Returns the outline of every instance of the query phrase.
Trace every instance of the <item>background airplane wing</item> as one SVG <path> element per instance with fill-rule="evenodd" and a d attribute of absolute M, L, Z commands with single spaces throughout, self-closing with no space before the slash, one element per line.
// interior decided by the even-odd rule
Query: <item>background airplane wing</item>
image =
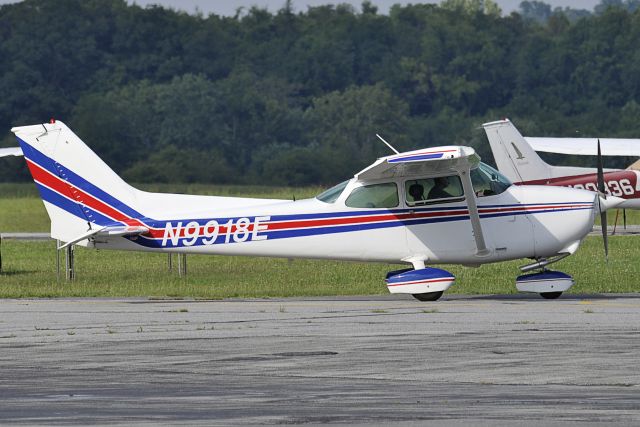
<path fill-rule="evenodd" d="M 542 137 L 525 137 L 525 139 L 534 150 L 553 153 L 597 156 L 597 138 L 564 138 Z M 601 148 L 603 156 L 623 156 L 640 157 L 640 139 L 600 138 Z"/>
<path fill-rule="evenodd" d="M 13 156 L 20 156 L 24 155 L 20 147 L 11 147 L 7 148 L 0 148 L 0 157 Z"/>

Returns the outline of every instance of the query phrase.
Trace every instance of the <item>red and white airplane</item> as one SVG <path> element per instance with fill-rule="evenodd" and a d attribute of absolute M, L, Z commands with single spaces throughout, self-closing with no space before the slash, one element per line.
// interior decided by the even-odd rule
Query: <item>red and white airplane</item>
<path fill-rule="evenodd" d="M 555 298 L 574 284 L 571 275 L 545 270 L 546 266 L 575 252 L 592 227 L 599 200 L 595 193 L 577 189 L 540 186 L 515 186 L 494 169 L 480 162 L 480 158 L 471 147 L 450 146 L 411 151 L 381 158 L 349 179 L 311 199 L 295 201 L 150 193 L 129 186 L 64 124 L 57 122 L 13 128 L 51 220 L 51 236 L 66 243 L 60 247 L 76 244 L 92 248 L 163 252 L 309 258 L 404 263 L 411 268 L 388 273 L 386 281 L 389 292 L 411 294 L 421 300 L 437 300 L 455 281 L 454 275 L 444 270 L 426 266 L 436 264 L 460 264 L 472 266 L 527 257 L 533 261 L 521 268 L 523 272 L 537 270 L 541 272 L 521 275 L 516 281 L 518 290 L 539 293 L 546 298 Z"/>
<path fill-rule="evenodd" d="M 536 151 L 540 151 L 578 155 L 598 155 L 598 140 L 602 148 L 602 156 L 629 156 L 640 157 L 640 140 L 603 138 L 539 138 L 523 137 L 510 120 L 506 119 L 483 124 L 499 171 L 516 184 L 564 186 L 598 192 L 598 177 L 596 168 L 561 166 L 551 166 L 539 157 Z M 640 209 L 640 172 L 635 170 L 604 169 L 604 193 L 624 199 L 617 207 L 624 209 Z"/>

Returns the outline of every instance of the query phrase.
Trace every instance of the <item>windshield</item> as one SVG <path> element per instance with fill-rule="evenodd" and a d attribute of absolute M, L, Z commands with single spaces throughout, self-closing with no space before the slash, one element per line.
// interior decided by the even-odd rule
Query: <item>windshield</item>
<path fill-rule="evenodd" d="M 323 202 L 328 203 L 334 203 L 340 196 L 350 180 L 347 180 L 343 182 L 336 185 L 316 196 L 317 199 Z"/>
<path fill-rule="evenodd" d="M 499 194 L 505 191 L 512 183 L 503 175 L 495 169 L 488 165 L 481 162 L 478 167 L 470 172 L 471 178 L 476 196 L 481 197 Z"/>

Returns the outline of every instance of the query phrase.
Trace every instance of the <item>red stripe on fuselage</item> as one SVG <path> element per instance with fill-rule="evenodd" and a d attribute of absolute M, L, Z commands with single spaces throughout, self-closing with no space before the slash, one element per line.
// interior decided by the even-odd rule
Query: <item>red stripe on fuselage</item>
<path fill-rule="evenodd" d="M 462 215 L 468 214 L 468 210 L 459 210 L 455 211 L 431 212 L 396 214 L 371 215 L 364 217 L 357 217 L 335 218 L 310 220 L 306 220 L 279 222 L 267 223 L 269 231 L 296 228 L 318 227 L 325 226 L 348 225 L 363 223 L 371 223 L 389 221 L 394 221 L 435 217 L 443 216 Z"/>
<path fill-rule="evenodd" d="M 458 210 L 454 211 L 432 212 L 415 213 L 374 215 L 354 217 L 305 220 L 298 220 L 278 222 L 265 222 L 261 225 L 267 226 L 262 232 L 270 231 L 330 226 L 343 226 L 357 224 L 365 224 L 389 221 L 397 221 L 418 219 L 436 217 L 460 215 L 468 215 L 468 210 Z M 160 238 L 164 237 L 165 229 L 158 229 L 151 229 L 150 234 L 155 238 Z M 236 225 L 234 224 L 227 232 L 227 227 L 220 226 L 219 230 L 219 234 L 236 233 Z M 184 238 L 186 225 L 183 221 L 176 221 L 176 227 L 178 222 L 183 222 L 181 229 L 176 231 L 176 235 Z M 254 223 L 252 222 L 247 229 L 248 233 L 253 231 Z M 200 226 L 199 235 L 204 234 L 204 226 Z M 173 225 L 173 221 L 166 221 L 170 223 Z M 193 230 L 193 226 L 188 229 Z"/>
<path fill-rule="evenodd" d="M 468 209 L 460 209 L 452 210 L 429 212 L 386 214 L 321 219 L 299 220 L 291 220 L 279 222 L 265 222 L 261 224 L 266 227 L 262 232 L 272 231 L 321 227 L 340 226 L 377 223 L 391 221 L 399 221 L 416 220 L 428 218 L 450 217 L 454 216 L 469 215 Z M 479 208 L 480 214 L 529 212 L 534 213 L 539 210 L 583 208 L 592 205 L 588 203 L 580 204 L 545 205 L 498 208 Z M 181 223 L 180 229 L 175 231 L 175 235 L 179 238 L 185 237 L 186 225 L 191 221 L 166 221 L 176 228 Z M 152 228 L 149 233 L 153 238 L 163 238 L 166 228 Z M 219 224 L 218 234 L 236 233 L 237 229 L 235 224 L 228 228 Z M 247 227 L 246 232 L 253 232 L 254 224 L 252 221 Z M 204 235 L 204 225 L 199 225 L 198 235 Z M 189 227 L 190 231 L 196 227 Z"/>

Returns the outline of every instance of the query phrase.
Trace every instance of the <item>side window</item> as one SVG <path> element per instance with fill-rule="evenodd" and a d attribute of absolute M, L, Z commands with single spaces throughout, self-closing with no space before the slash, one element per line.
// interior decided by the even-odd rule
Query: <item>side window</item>
<path fill-rule="evenodd" d="M 449 176 L 413 180 L 405 181 L 406 200 L 409 206 L 413 206 L 427 204 L 440 199 L 458 199 L 465 196 L 460 179 L 457 175 Z"/>
<path fill-rule="evenodd" d="M 356 208 L 389 208 L 398 207 L 399 201 L 397 187 L 395 183 L 385 183 L 381 184 L 368 185 L 360 187 L 354 189 L 346 200 L 346 206 Z"/>

